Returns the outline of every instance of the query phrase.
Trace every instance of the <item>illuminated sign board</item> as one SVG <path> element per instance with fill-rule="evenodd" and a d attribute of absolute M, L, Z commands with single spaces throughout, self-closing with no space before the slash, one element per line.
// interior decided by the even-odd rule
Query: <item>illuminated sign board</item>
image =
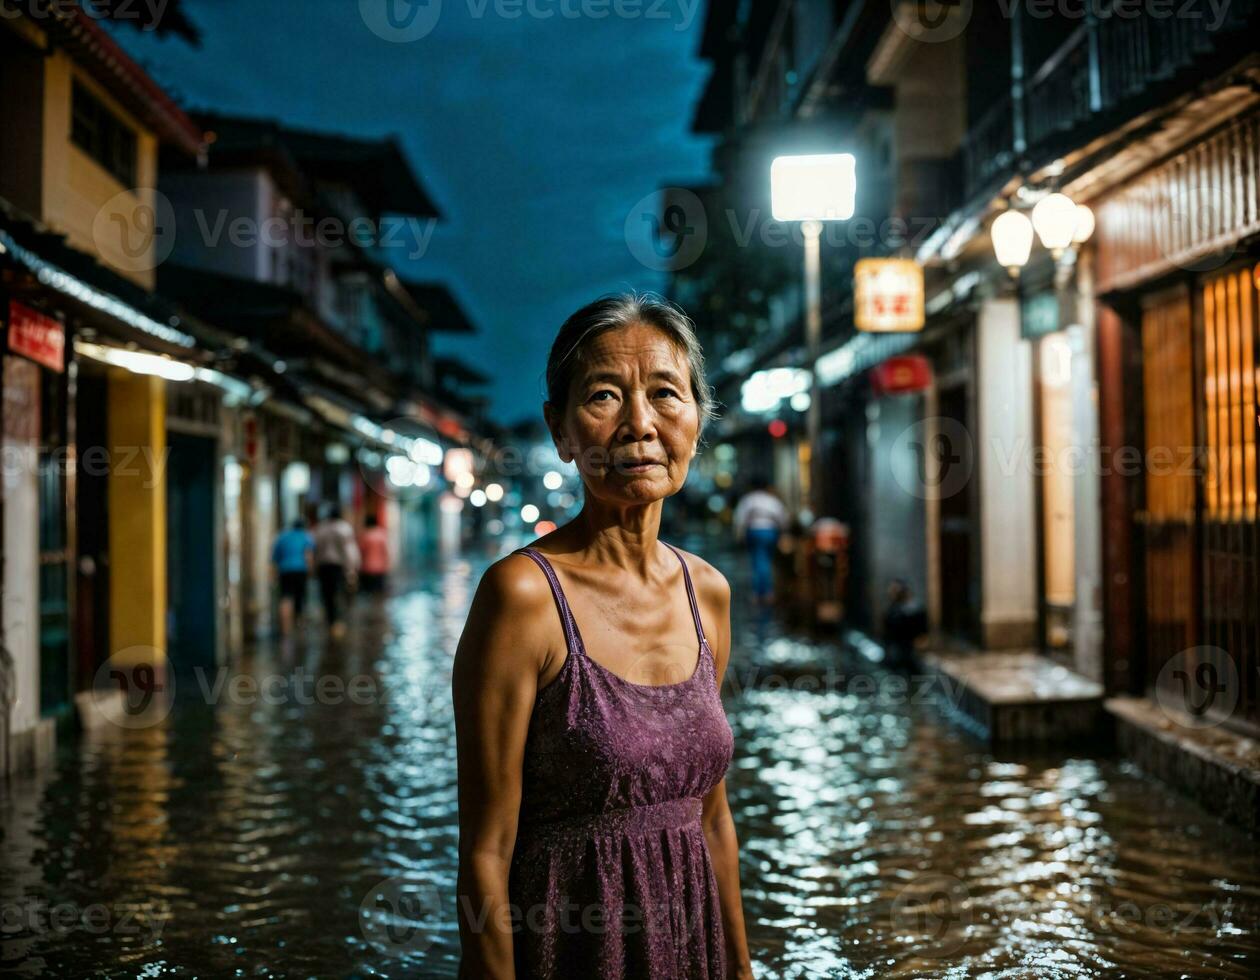
<path fill-rule="evenodd" d="M 856 264 L 854 274 L 855 287 L 854 298 L 855 324 L 858 330 L 869 332 L 912 332 L 922 330 L 925 320 L 923 269 L 911 259 L 863 259 Z"/>

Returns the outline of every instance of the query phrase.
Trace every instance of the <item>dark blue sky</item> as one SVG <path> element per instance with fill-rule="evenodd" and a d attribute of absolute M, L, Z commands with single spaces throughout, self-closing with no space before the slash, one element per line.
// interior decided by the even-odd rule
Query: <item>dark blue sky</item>
<path fill-rule="evenodd" d="M 567 312 L 604 291 L 664 286 L 661 275 L 636 261 L 627 242 L 627 218 L 641 199 L 663 185 L 695 183 L 707 173 L 709 144 L 687 132 L 691 112 L 709 69 L 694 57 L 703 20 L 703 0 L 528 0 L 428 0 L 409 21 L 409 0 L 186 0 L 187 12 L 204 34 L 201 48 L 128 30 L 114 34 L 185 106 L 280 118 L 292 125 L 373 136 L 398 133 L 415 167 L 445 215 L 422 258 L 399 273 L 449 282 L 482 332 L 474 341 L 443 339 L 440 345 L 493 376 L 493 411 L 503 423 L 540 412 L 542 372 L 550 339 Z M 645 239 L 647 222 L 630 222 Z"/>

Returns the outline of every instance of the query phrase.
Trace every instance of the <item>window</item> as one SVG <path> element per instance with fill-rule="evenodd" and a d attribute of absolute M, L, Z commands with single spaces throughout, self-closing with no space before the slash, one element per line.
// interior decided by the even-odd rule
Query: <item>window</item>
<path fill-rule="evenodd" d="M 136 175 L 137 138 L 135 133 L 79 82 L 75 80 L 72 91 L 72 141 L 122 183 L 126 187 L 134 187 Z"/>

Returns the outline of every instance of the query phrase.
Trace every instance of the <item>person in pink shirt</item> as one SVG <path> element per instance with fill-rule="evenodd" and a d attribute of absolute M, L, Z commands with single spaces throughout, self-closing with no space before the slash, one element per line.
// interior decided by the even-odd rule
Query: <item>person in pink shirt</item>
<path fill-rule="evenodd" d="M 365 527 L 359 538 L 359 548 L 361 555 L 359 578 L 362 591 L 370 593 L 381 593 L 384 589 L 386 580 L 391 564 L 388 537 L 384 528 L 380 527 L 376 515 L 368 514 L 365 518 Z"/>

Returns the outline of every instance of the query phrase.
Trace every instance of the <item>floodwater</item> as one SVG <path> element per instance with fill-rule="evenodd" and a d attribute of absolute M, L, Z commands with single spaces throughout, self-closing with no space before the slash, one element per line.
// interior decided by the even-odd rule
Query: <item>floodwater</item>
<path fill-rule="evenodd" d="M 347 640 L 330 645 L 316 628 L 289 649 L 258 650 L 224 675 L 180 678 L 175 707 L 161 722 L 135 728 L 107 726 L 62 748 L 56 768 L 0 789 L 0 975 L 36 977 L 454 977 L 458 953 L 454 898 L 457 834 L 449 664 L 484 558 L 448 561 L 381 606 L 359 605 Z M 1260 976 L 1260 850 L 1244 836 L 1117 759 L 1073 753 L 998 758 L 940 715 L 926 686 L 914 678 L 904 690 L 856 654 L 794 640 L 735 601 L 736 646 L 724 693 L 737 747 L 727 786 L 741 842 L 743 895 L 750 945 L 759 978 Z M 800 671 L 801 661 L 830 664 L 830 677 Z M 346 683 L 316 688 L 314 676 L 336 676 Z M 722 563 L 740 590 L 742 568 Z"/>

